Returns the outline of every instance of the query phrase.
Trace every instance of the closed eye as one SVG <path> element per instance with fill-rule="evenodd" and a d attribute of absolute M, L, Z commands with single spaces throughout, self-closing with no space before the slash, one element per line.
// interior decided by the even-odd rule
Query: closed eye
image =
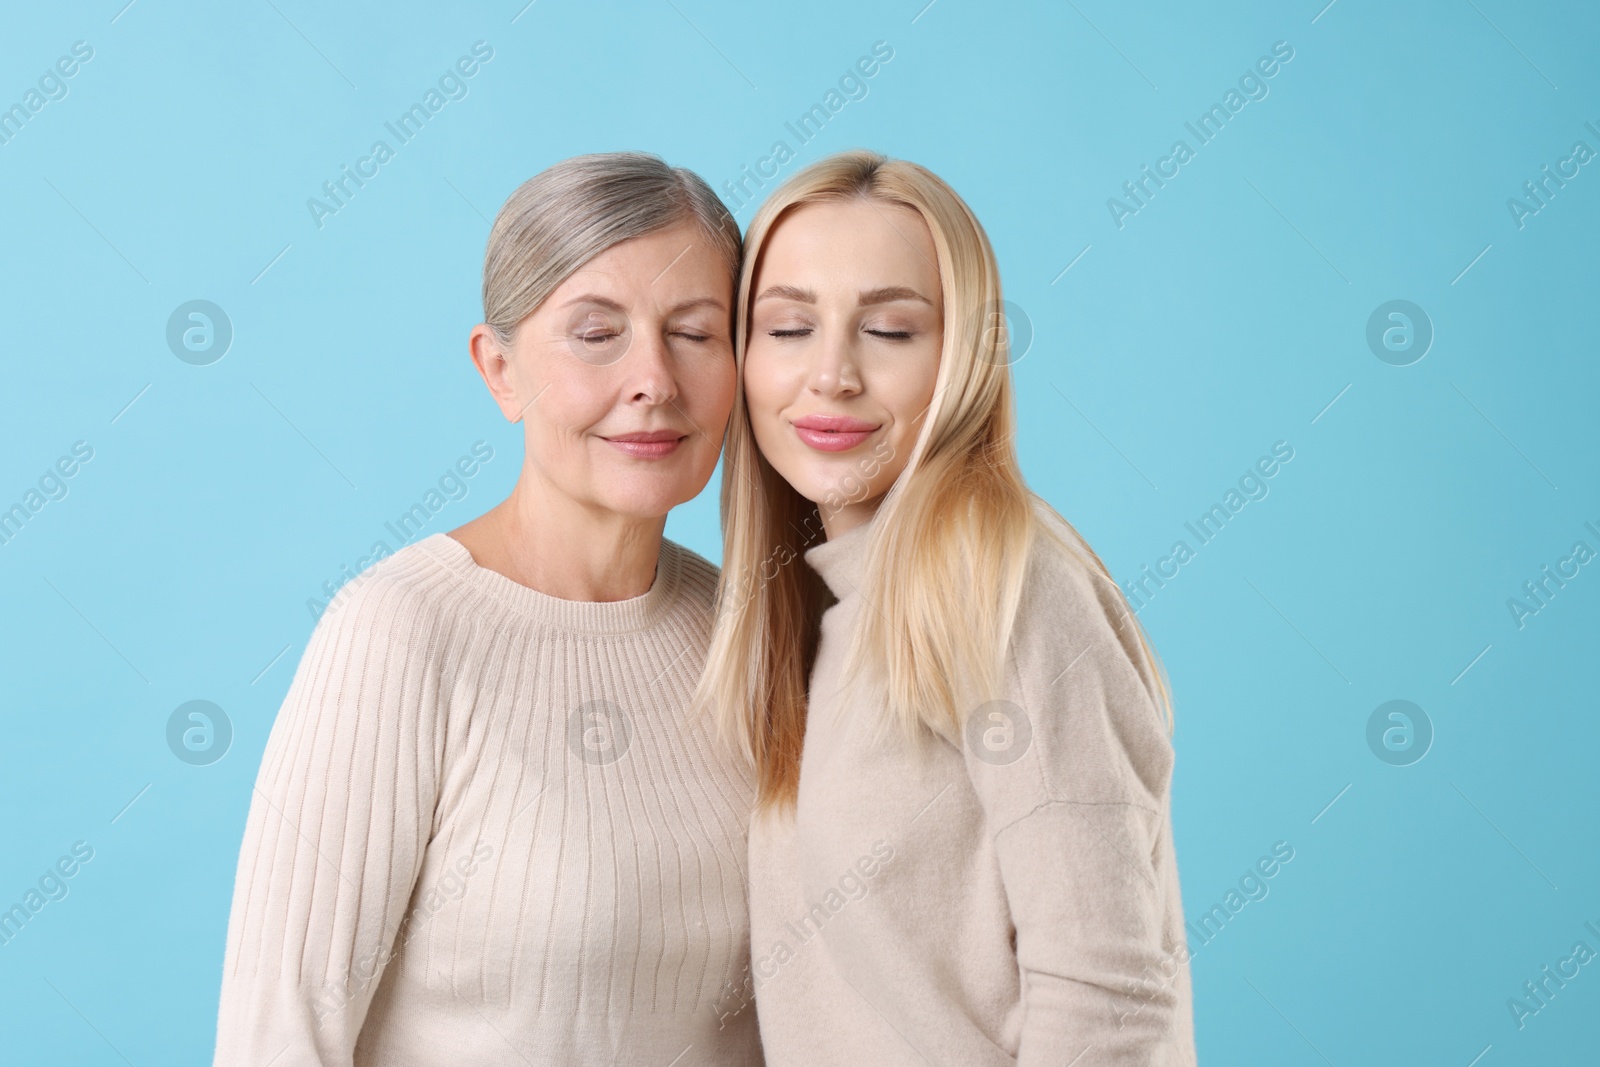
<path fill-rule="evenodd" d="M 793 329 L 776 329 L 768 331 L 769 335 L 776 338 L 791 338 L 805 336 L 811 332 L 810 328 L 795 328 Z"/>
<path fill-rule="evenodd" d="M 672 335 L 694 342 L 700 343 L 709 340 L 709 335 L 701 334 L 697 334 L 685 331 L 677 331 Z"/>
<path fill-rule="evenodd" d="M 909 340 L 912 335 L 910 331 L 896 331 L 868 330 L 864 332 L 883 339 L 898 340 Z"/>

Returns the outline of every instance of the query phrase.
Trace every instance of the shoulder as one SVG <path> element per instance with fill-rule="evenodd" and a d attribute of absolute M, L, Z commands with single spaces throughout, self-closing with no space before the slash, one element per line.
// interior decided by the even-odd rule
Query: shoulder
<path fill-rule="evenodd" d="M 1018 635 L 1054 636 L 1054 644 L 1068 643 L 1080 648 L 1106 646 L 1103 651 L 1112 652 L 1108 640 L 1141 672 L 1145 665 L 1134 619 L 1125 599 L 1109 575 L 1102 571 L 1096 554 L 1080 534 L 1048 506 L 1038 505 L 1036 530 L 1028 558 L 1017 616 Z"/>
<path fill-rule="evenodd" d="M 668 538 L 662 538 L 661 563 L 666 564 L 669 560 L 676 571 L 677 595 L 691 606 L 709 613 L 713 610 L 720 573 L 720 569 L 694 550 Z"/>
<path fill-rule="evenodd" d="M 1137 622 L 1110 577 L 1102 572 L 1088 543 L 1050 508 L 1038 508 L 1041 529 L 1036 531 L 1011 640 L 1013 682 L 1038 740 L 1039 769 L 1051 798 L 1117 800 L 1155 807 L 1167 789 L 1174 755 L 1159 704 L 1158 683 Z"/>
<path fill-rule="evenodd" d="M 455 672 L 475 627 L 457 605 L 464 599 L 447 566 L 432 556 L 426 538 L 376 559 L 337 590 L 317 620 L 276 717 L 262 773 L 288 759 L 336 759 L 346 761 L 345 773 L 358 762 L 370 766 L 380 737 L 432 735 L 438 730 L 447 710 L 445 675 Z"/>
<path fill-rule="evenodd" d="M 468 601 L 467 591 L 447 561 L 450 546 L 438 540 L 449 536 L 437 533 L 379 558 L 340 587 L 318 618 L 310 643 L 327 651 L 360 649 L 369 656 L 389 651 L 409 655 L 440 648 L 439 634 L 460 618 Z"/>

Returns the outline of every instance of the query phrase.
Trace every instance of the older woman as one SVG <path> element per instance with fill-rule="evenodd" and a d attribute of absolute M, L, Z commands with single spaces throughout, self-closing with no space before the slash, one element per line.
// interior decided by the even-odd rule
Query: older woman
<path fill-rule="evenodd" d="M 726 996 L 748 964 L 745 831 L 754 788 L 747 772 L 684 714 L 709 642 L 717 569 L 662 534 L 668 510 L 700 493 L 715 468 L 735 388 L 730 319 L 741 242 L 736 226 L 701 178 L 633 152 L 570 158 L 529 180 L 506 201 L 490 233 L 483 278 L 485 321 L 471 332 L 471 356 L 503 414 L 524 424 L 525 462 L 510 498 L 463 528 L 421 539 L 374 565 L 315 629 L 267 743 L 244 835 L 226 947 L 215 1062 L 219 1065 L 545 1063 L 760 1064 L 755 1014 Z"/>

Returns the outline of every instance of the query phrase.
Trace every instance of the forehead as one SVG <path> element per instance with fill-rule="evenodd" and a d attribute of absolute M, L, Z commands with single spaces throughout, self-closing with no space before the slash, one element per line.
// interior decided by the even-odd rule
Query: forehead
<path fill-rule="evenodd" d="M 769 233 L 762 250 L 756 277 L 760 284 L 795 284 L 810 288 L 836 287 L 852 291 L 898 285 L 914 288 L 936 302 L 940 296 L 937 257 L 930 230 L 920 214 L 911 208 L 879 201 L 853 200 L 844 202 L 803 204 L 784 215 Z"/>
<path fill-rule="evenodd" d="M 714 296 L 723 301 L 731 291 L 734 279 L 730 263 L 704 228 L 691 222 L 684 222 L 612 245 L 578 268 L 559 285 L 552 296 L 559 299 L 585 292 L 601 293 L 622 303 L 669 301 L 690 293 L 697 296 Z"/>

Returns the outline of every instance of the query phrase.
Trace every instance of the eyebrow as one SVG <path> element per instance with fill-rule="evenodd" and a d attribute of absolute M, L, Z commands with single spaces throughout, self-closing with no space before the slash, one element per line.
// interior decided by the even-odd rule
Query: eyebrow
<path fill-rule="evenodd" d="M 776 299 L 786 299 L 804 303 L 816 304 L 816 295 L 813 291 L 792 286 L 784 285 L 774 285 L 765 290 L 757 296 L 755 302 L 771 298 Z"/>
<path fill-rule="evenodd" d="M 903 300 L 917 301 L 932 306 L 932 301 L 911 288 L 894 286 L 862 291 L 858 296 L 858 305 L 863 307 Z M 766 289 L 756 297 L 756 302 L 770 298 L 791 300 L 803 303 L 814 304 L 818 301 L 814 291 L 787 285 L 775 285 Z"/>
<path fill-rule="evenodd" d="M 562 304 L 563 308 L 585 303 L 593 303 L 614 311 L 622 312 L 626 309 L 619 303 L 613 299 L 596 294 L 584 294 L 575 297 Z"/>
<path fill-rule="evenodd" d="M 674 314 L 700 307 L 708 307 L 725 313 L 728 309 L 728 305 L 719 299 L 708 297 L 689 299 L 669 309 L 670 313 Z"/>
<path fill-rule="evenodd" d="M 625 313 L 627 309 L 615 300 L 598 294 L 585 294 L 574 297 L 560 305 L 564 308 L 585 303 L 592 303 L 616 312 Z M 701 297 L 685 301 L 668 309 L 668 314 L 675 314 L 700 307 L 710 307 L 714 309 L 726 311 L 728 306 L 722 301 L 711 297 Z"/>
<path fill-rule="evenodd" d="M 932 301 L 912 289 L 905 287 L 882 287 L 860 293 L 858 300 L 858 306 L 869 306 L 877 304 L 906 300 L 917 301 L 932 306 Z"/>

